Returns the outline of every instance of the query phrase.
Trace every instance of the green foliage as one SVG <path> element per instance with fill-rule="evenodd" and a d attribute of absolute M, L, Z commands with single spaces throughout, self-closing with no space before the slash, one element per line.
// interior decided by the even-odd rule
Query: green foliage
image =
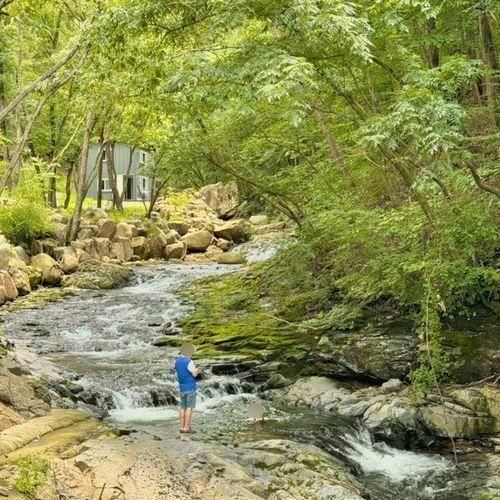
<path fill-rule="evenodd" d="M 19 242 L 48 231 L 42 201 L 55 174 L 60 191 L 65 170 L 77 163 L 86 109 L 94 109 L 97 121 L 91 141 L 104 137 L 149 149 L 156 160 L 143 167 L 143 173 L 183 192 L 166 189 L 171 218 L 178 218 L 198 187 L 212 182 L 236 180 L 245 198 L 252 200 L 246 208 L 294 219 L 300 226 L 295 241 L 269 263 L 255 270 L 257 279 L 224 284 L 224 290 L 210 289 L 223 303 L 212 308 L 227 324 L 202 307 L 216 341 L 239 335 L 238 328 L 258 345 L 264 339 L 252 333 L 253 324 L 260 322 L 270 331 L 291 322 L 303 332 L 320 328 L 354 329 L 366 307 L 389 307 L 414 314 L 418 326 L 430 312 L 437 317 L 432 333 L 443 316 L 468 315 L 476 304 L 497 299 L 495 265 L 497 239 L 499 88 L 498 84 L 499 2 L 455 0 L 377 0 L 373 2 L 268 0 L 223 2 L 135 0 L 84 0 L 75 5 L 47 3 L 40 7 L 21 1 L 10 3 L 0 21 L 0 100 L 8 102 L 79 41 L 86 51 L 54 75 L 55 81 L 69 75 L 69 83 L 49 96 L 38 117 L 33 114 L 50 83 L 46 81 L 27 96 L 20 107 L 0 124 L 1 155 L 6 164 L 23 130 L 30 131 L 28 141 L 21 145 L 23 165 L 18 180 L 14 171 L 10 183 L 26 190 L 0 209 L 0 229 Z M 444 377 L 446 361 L 441 359 L 438 332 L 427 339 L 435 360 L 433 378 Z M 413 382 L 420 387 L 430 382 L 429 361 L 423 358 Z M 119 221 L 140 215 L 128 209 L 111 215 Z M 276 318 L 268 319 L 264 296 Z M 31 116 L 36 117 L 31 132 L 28 125 Z M 239 312 L 246 306 L 250 319 Z"/>
<path fill-rule="evenodd" d="M 15 484 L 16 487 L 19 492 L 24 494 L 33 495 L 38 487 L 44 484 L 47 480 L 47 474 L 50 468 L 48 460 L 40 456 L 31 455 L 16 462 L 16 465 L 19 473 L 19 477 Z"/>
<path fill-rule="evenodd" d="M 27 170 L 16 189 L 8 199 L 4 200 L 0 208 L 0 231 L 13 243 L 17 244 L 30 242 L 37 238 L 49 235 L 53 233 L 53 227 L 50 221 L 50 213 L 44 202 L 41 193 L 41 189 L 40 178 L 31 171 Z"/>
<path fill-rule="evenodd" d="M 28 201 L 21 200 L 15 201 L 10 205 L 0 207 L 0 231 L 13 243 L 17 244 L 30 242 L 37 238 L 51 234 L 52 228 L 48 217 L 49 215 L 48 210 L 41 204 L 34 204 Z"/>

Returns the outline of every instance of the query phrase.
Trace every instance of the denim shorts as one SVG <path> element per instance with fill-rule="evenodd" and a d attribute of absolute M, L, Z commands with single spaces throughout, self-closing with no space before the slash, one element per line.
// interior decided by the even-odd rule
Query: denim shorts
<path fill-rule="evenodd" d="M 188 392 L 181 392 L 180 395 L 180 403 L 181 409 L 185 409 L 188 408 L 192 409 L 195 408 L 196 404 L 196 391 L 190 391 Z"/>

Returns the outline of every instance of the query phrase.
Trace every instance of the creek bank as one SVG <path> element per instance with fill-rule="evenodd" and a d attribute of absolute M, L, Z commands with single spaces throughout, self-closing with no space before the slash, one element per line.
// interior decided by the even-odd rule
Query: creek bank
<path fill-rule="evenodd" d="M 172 498 L 211 498 L 215 495 L 223 499 L 243 498 L 248 499 L 334 498 L 343 499 L 359 499 L 359 485 L 353 476 L 348 473 L 342 465 L 315 447 L 284 440 L 267 440 L 249 443 L 236 443 L 229 448 L 193 440 L 170 438 L 160 438 L 154 435 L 138 432 L 118 439 L 102 438 L 85 442 L 80 452 L 73 458 L 56 462 L 55 469 L 58 491 L 67 491 L 85 498 L 93 498 L 102 491 L 103 498 L 146 498 L 162 500 Z"/>
<path fill-rule="evenodd" d="M 285 388 L 268 391 L 267 397 L 280 399 L 293 406 L 305 406 L 321 411 L 331 411 L 345 417 L 359 420 L 372 434 L 385 441 L 402 448 L 423 447 L 438 443 L 441 438 L 471 439 L 497 434 L 500 430 L 500 389 L 497 385 L 484 383 L 476 386 L 464 386 L 450 385 L 442 387 L 442 396 L 432 393 L 417 393 L 401 383 L 400 379 L 392 379 L 378 387 L 373 386 L 353 389 L 352 385 L 325 377 L 304 377 Z M 486 445 L 492 446 L 493 441 L 486 440 Z M 496 444 L 493 451 L 500 451 Z"/>
<path fill-rule="evenodd" d="M 415 368 L 419 352 L 418 337 L 411 319 L 385 311 L 366 311 L 344 328 L 313 328 L 281 321 L 272 314 L 272 307 L 253 284 L 262 271 L 250 269 L 218 280 L 199 283 L 185 292 L 195 303 L 195 311 L 183 321 L 183 332 L 165 339 L 165 345 L 175 346 L 184 341 L 195 342 L 203 355 L 212 359 L 213 373 L 238 375 L 245 387 L 253 385 L 278 401 L 284 399 L 292 405 L 313 407 L 321 411 L 330 411 L 362 423 L 376 438 L 405 449 L 416 447 L 439 446 L 450 437 L 471 441 L 479 438 L 483 450 L 495 450 L 496 444 L 487 437 L 500 433 L 499 389 L 494 377 L 500 372 L 497 322 L 491 313 L 479 310 L 477 316 L 467 321 L 450 321 L 445 324 L 445 350 L 450 362 L 450 379 L 462 384 L 444 384 L 443 398 L 434 393 L 419 394 L 403 384 L 411 370 Z M 473 383 L 487 377 L 491 383 Z"/>
<path fill-rule="evenodd" d="M 63 212 L 53 211 L 54 237 L 37 240 L 23 247 L 11 244 L 0 234 L 0 306 L 32 292 L 40 286 L 92 289 L 107 289 L 123 285 L 133 273 L 125 266 L 130 263 L 147 261 L 184 260 L 188 262 L 218 262 L 222 264 L 243 264 L 246 258 L 234 250 L 235 245 L 247 240 L 254 234 L 276 230 L 265 215 L 251 218 L 237 218 L 241 203 L 235 183 L 225 184 L 219 183 L 203 187 L 197 195 L 180 208 L 172 209 L 165 199 L 159 199 L 149 219 L 138 219 L 116 222 L 103 209 L 95 208 L 84 211 L 77 240 L 66 243 L 65 238 L 68 218 Z"/>
<path fill-rule="evenodd" d="M 249 351 L 243 356 L 206 362 L 207 378 L 199 385 L 204 417 L 194 416 L 198 432 L 191 441 L 174 441 L 177 429 L 174 401 L 166 401 L 163 396 L 174 393 L 173 376 L 165 373 L 165 362 L 175 356 L 176 350 L 160 349 L 152 345 L 167 317 L 175 323 L 191 310 L 191 304 L 178 298 L 178 292 L 199 277 L 225 273 L 230 269 L 215 265 L 165 265 L 137 268 L 137 279 L 129 287 L 103 292 L 78 292 L 64 304 L 50 304 L 42 311 L 33 310 L 13 315 L 7 324 L 9 335 L 16 343 L 16 356 L 20 356 L 19 346 L 25 345 L 51 359 L 54 363 L 79 373 L 81 378 L 60 383 L 64 389 L 79 399 L 90 391 L 77 392 L 79 387 L 94 388 L 96 393 L 113 395 L 111 418 L 121 437 L 96 439 L 95 447 L 85 438 L 82 448 L 70 448 L 58 455 L 68 470 L 90 446 L 94 450 L 83 459 L 87 465 L 82 474 L 60 479 L 66 482 L 68 497 L 73 489 L 90 484 L 94 491 L 102 486 L 104 459 L 99 449 L 104 448 L 109 462 L 122 463 L 123 457 L 133 457 L 132 465 L 119 466 L 110 478 L 106 495 L 120 495 L 115 486 L 124 485 L 133 492 L 135 483 L 146 489 L 140 474 L 151 485 L 162 473 L 156 469 L 169 470 L 164 457 L 172 457 L 171 462 L 180 464 L 182 476 L 188 469 L 201 485 L 218 484 L 216 491 L 234 491 L 233 484 L 245 486 L 243 497 L 308 498 L 309 487 L 322 492 L 325 479 L 313 474 L 321 465 L 323 455 L 316 450 L 295 442 L 305 440 L 331 454 L 336 448 L 347 452 L 347 460 L 343 454 L 342 463 L 349 463 L 350 444 L 360 445 L 364 454 L 372 457 L 376 450 L 368 440 L 361 442 L 349 433 L 349 427 L 331 412 L 327 416 L 298 409 L 295 418 L 291 409 L 265 402 L 271 416 L 259 435 L 246 422 L 248 401 L 254 401 L 256 396 L 244 392 L 264 388 L 269 375 L 286 374 L 287 363 L 276 359 L 265 364 Z M 349 468 L 330 458 L 326 497 L 357 494 L 351 489 L 358 484 L 350 479 Z M 178 476 L 169 476 L 172 484 L 165 483 L 164 491 L 175 496 Z M 156 466 L 145 454 L 156 445 L 161 459 Z M 43 436 L 42 441 L 48 444 L 67 431 L 60 429 Z M 390 487 L 390 468 L 382 471 L 385 491 Z M 255 384 L 242 369 L 255 377 L 265 371 L 262 384 Z M 365 479 L 364 474 L 355 469 L 369 492 L 372 478 Z M 348 492 L 331 489 L 341 481 Z M 61 392 L 59 404 L 72 402 L 70 394 L 64 399 Z M 256 480 L 247 488 L 244 479 L 248 476 Z M 58 498 L 53 488 L 44 498 Z M 30 370 L 38 362 L 26 358 Z M 148 423 L 151 418 L 161 418 L 161 424 Z M 345 444 L 336 439 L 347 433 L 348 437 Z M 45 336 L 37 337 L 38 329 L 47 329 Z M 182 459 L 173 452 L 182 449 Z M 155 391 L 158 400 L 148 398 Z M 385 455 L 379 454 L 369 465 Z M 122 444 L 129 441 L 125 453 Z M 307 454 L 304 464 L 299 458 Z M 192 456 L 186 457 L 186 446 Z M 410 461 L 416 460 L 414 454 L 410 454 Z M 223 375 L 233 369 L 233 375 Z M 434 463 L 434 456 L 426 459 Z M 209 438 L 207 443 L 197 441 Z"/>

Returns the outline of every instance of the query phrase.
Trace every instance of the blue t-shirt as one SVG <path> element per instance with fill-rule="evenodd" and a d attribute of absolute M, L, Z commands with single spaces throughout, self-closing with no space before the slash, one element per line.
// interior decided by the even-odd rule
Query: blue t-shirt
<path fill-rule="evenodd" d="M 188 392 L 196 390 L 196 379 L 188 368 L 195 369 L 194 364 L 189 357 L 178 357 L 175 362 L 175 367 L 179 384 L 179 388 L 180 392 Z"/>

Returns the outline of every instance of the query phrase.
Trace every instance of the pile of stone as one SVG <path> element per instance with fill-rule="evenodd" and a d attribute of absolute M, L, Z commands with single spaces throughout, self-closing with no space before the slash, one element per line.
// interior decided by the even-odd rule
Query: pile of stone
<path fill-rule="evenodd" d="M 114 266 L 125 263 L 152 259 L 198 261 L 215 261 L 222 264 L 242 264 L 246 260 L 241 254 L 232 250 L 235 245 L 248 239 L 251 234 L 279 230 L 276 224 L 270 224 L 266 215 L 254 216 L 248 219 L 234 218 L 240 206 L 236 184 L 218 184 L 205 187 L 198 193 L 198 197 L 184 207 L 181 217 L 170 217 L 165 200 L 160 200 L 150 219 L 133 220 L 115 223 L 103 209 L 95 208 L 84 212 L 77 240 L 65 245 L 65 240 L 68 217 L 56 211 L 52 217 L 55 228 L 55 237 L 35 241 L 31 246 L 29 253 L 22 247 L 12 245 L 0 234 L 0 305 L 19 296 L 28 294 L 39 285 L 58 286 L 73 286 L 90 280 L 77 278 L 66 279 L 67 275 L 91 269 L 92 276 L 96 276 L 96 265 L 108 266 L 105 283 L 111 283 L 107 275 L 120 274 Z"/>

